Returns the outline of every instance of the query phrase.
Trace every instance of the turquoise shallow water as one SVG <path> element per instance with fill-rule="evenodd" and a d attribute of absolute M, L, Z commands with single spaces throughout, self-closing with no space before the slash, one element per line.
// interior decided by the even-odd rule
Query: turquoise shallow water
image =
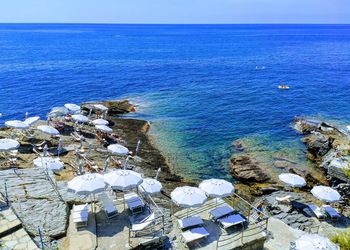
<path fill-rule="evenodd" d="M 295 115 L 315 116 L 350 123 L 349 97 L 350 93 L 350 26 L 314 25 L 24 25 L 2 25 L 0 27 L 0 114 L 0 124 L 9 119 L 22 118 L 25 111 L 43 116 L 51 107 L 71 102 L 129 97 L 140 106 L 135 116 L 150 120 L 157 145 L 164 150 L 178 171 L 187 176 L 203 178 L 211 176 L 227 177 L 228 160 L 232 152 L 231 142 L 242 137 L 256 148 L 262 149 L 271 154 L 279 152 L 304 164 L 304 149 L 299 136 L 290 126 Z M 287 91 L 280 91 L 275 87 L 280 84 L 287 84 L 292 88 Z"/>

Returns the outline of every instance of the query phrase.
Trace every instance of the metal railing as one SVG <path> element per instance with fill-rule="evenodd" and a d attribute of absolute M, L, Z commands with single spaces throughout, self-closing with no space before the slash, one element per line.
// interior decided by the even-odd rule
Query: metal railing
<path fill-rule="evenodd" d="M 159 206 L 157 204 L 150 195 L 145 195 L 146 200 L 148 201 L 148 205 L 151 213 L 155 213 L 157 212 L 160 214 L 154 218 L 150 224 L 143 229 L 139 231 L 133 231 L 131 230 L 131 226 L 130 224 L 128 235 L 128 240 L 129 246 L 133 245 L 132 239 L 138 238 L 141 239 L 149 240 L 150 241 L 162 238 L 165 234 L 165 216 L 163 212 Z M 141 241 L 138 245 L 143 243 Z M 154 208 L 153 210 L 151 206 L 155 207 Z"/>

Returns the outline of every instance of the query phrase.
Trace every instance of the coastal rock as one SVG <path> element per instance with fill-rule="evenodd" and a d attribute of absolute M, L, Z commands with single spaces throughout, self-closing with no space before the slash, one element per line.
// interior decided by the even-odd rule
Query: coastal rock
<path fill-rule="evenodd" d="M 267 171 L 262 168 L 250 155 L 238 155 L 240 156 L 235 156 L 231 158 L 231 172 L 234 177 L 243 182 L 247 182 L 250 183 L 255 182 L 259 182 L 259 183 L 268 181 L 271 178 Z"/>
<path fill-rule="evenodd" d="M 332 145 L 332 140 L 328 137 L 318 132 L 314 132 L 306 136 L 304 140 L 307 146 L 308 153 L 307 155 L 309 159 L 315 161 L 320 160 L 320 158 L 327 154 L 327 152 L 331 149 Z"/>
<path fill-rule="evenodd" d="M 95 104 L 102 104 L 108 108 L 108 115 L 113 116 L 130 113 L 131 112 L 135 112 L 135 105 L 132 104 L 128 101 L 130 100 L 110 100 L 106 101 L 90 102 L 85 102 L 81 104 L 82 109 L 88 112 L 89 112 L 91 106 Z"/>
<path fill-rule="evenodd" d="M 241 141 L 237 140 L 238 141 L 234 141 L 232 144 L 233 148 L 238 151 L 243 151 L 244 149 L 243 143 Z"/>
<path fill-rule="evenodd" d="M 313 131 L 316 131 L 320 126 L 321 122 L 317 120 L 310 120 L 297 117 L 294 120 L 294 128 L 298 131 L 303 134 L 309 134 Z"/>
<path fill-rule="evenodd" d="M 298 169 L 296 168 L 290 168 L 289 171 L 291 173 L 296 174 L 303 177 L 306 181 L 307 185 L 308 188 L 312 188 L 315 185 L 324 185 L 328 186 L 329 184 L 329 183 L 325 175 L 317 173 L 311 173 L 310 171 Z"/>
<path fill-rule="evenodd" d="M 309 198 L 300 193 L 288 192 L 282 191 L 278 191 L 264 197 L 265 202 L 265 213 L 266 213 L 276 218 L 281 220 L 288 225 L 294 228 L 299 229 L 305 231 L 309 230 L 310 227 L 318 227 L 318 222 L 314 220 L 306 214 L 300 212 L 295 210 L 291 206 L 278 204 L 275 197 L 283 197 L 288 195 L 292 195 L 292 200 L 298 202 L 305 204 L 312 202 Z"/>

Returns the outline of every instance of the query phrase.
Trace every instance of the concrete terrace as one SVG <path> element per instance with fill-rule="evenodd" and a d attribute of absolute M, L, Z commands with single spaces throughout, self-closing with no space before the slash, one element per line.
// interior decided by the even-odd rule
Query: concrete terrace
<path fill-rule="evenodd" d="M 148 206 L 143 213 L 131 215 L 127 207 L 125 207 L 122 197 L 123 193 L 119 193 L 114 197 L 113 202 L 118 211 L 118 215 L 112 218 L 108 219 L 99 202 L 96 202 L 94 207 L 95 213 L 91 212 L 91 206 L 90 209 L 88 226 L 77 230 L 72 218 L 72 216 L 70 216 L 69 224 L 66 237 L 60 240 L 59 241 L 59 247 L 63 249 L 77 249 L 81 250 L 96 249 L 130 249 L 144 245 L 152 245 L 153 241 L 156 244 L 164 239 L 165 217 L 163 220 L 163 215 L 170 219 L 170 212 L 158 207 L 154 202 L 145 197 L 142 197 L 148 202 Z M 135 235 L 130 231 L 131 223 L 137 224 L 152 213 L 156 214 L 154 222 L 147 226 Z"/>

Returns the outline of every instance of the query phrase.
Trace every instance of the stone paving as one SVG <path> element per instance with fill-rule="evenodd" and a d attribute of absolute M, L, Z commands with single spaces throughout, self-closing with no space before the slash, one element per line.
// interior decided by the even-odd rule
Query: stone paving
<path fill-rule="evenodd" d="M 7 208 L 0 211 L 0 249 L 8 250 L 12 249 L 17 250 L 30 250 L 39 249 L 35 244 L 31 238 L 27 233 L 22 227 L 22 223 L 16 216 L 11 208 Z"/>
<path fill-rule="evenodd" d="M 27 233 L 23 228 L 21 228 L 13 233 L 1 238 L 0 241 L 1 242 L 0 249 L 9 250 L 34 250 L 39 249 Z"/>
<path fill-rule="evenodd" d="M 8 208 L 1 211 L 0 212 L 0 236 L 2 235 L 6 235 L 9 231 L 19 229 L 17 228 L 21 228 L 22 224 L 21 222 L 13 212 L 11 209 Z"/>

